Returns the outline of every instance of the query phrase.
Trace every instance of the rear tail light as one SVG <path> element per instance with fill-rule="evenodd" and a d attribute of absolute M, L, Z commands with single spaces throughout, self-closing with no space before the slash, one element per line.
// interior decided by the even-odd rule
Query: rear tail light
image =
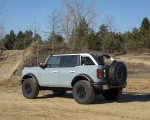
<path fill-rule="evenodd" d="M 97 78 L 101 78 L 102 77 L 102 73 L 101 69 L 97 69 Z"/>

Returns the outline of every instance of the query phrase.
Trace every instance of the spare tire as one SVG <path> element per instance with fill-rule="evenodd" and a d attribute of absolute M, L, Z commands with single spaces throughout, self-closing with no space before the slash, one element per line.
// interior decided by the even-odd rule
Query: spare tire
<path fill-rule="evenodd" d="M 119 62 L 115 61 L 110 65 L 108 73 L 109 80 L 112 85 L 122 85 L 126 82 L 127 76 L 127 70 L 126 66 L 123 62 Z"/>

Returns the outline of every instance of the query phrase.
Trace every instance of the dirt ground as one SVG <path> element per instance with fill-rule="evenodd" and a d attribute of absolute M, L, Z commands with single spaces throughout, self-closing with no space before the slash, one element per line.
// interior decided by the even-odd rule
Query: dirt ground
<path fill-rule="evenodd" d="M 49 91 L 40 91 L 40 93 L 37 99 L 32 100 L 26 99 L 24 98 L 21 92 L 21 86 L 19 81 L 20 77 L 12 77 L 12 78 L 8 80 L 4 80 L 0 81 L 0 120 L 23 120 L 21 119 L 30 120 L 79 120 L 77 119 L 84 120 L 150 120 L 150 74 L 148 74 L 148 73 L 150 69 L 146 67 L 144 69 L 148 71 L 144 74 L 142 73 L 138 73 L 138 72 L 137 68 L 133 68 L 136 70 L 130 72 L 135 74 L 129 74 L 128 79 L 128 83 L 127 87 L 123 90 L 123 94 L 122 95 L 118 100 L 114 101 L 108 101 L 104 99 L 101 95 L 97 96 L 96 97 L 93 103 L 88 105 L 81 105 L 75 102 L 75 100 L 74 100 L 71 92 L 69 92 L 64 96 L 60 97 L 56 97 Z M 131 64 L 127 65 L 131 67 Z"/>

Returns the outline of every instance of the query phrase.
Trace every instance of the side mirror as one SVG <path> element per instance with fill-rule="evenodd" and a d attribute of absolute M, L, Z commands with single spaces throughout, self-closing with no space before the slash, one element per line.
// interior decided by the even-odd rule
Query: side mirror
<path fill-rule="evenodd" d="M 44 69 L 44 63 L 40 63 L 39 66 L 40 67 Z"/>

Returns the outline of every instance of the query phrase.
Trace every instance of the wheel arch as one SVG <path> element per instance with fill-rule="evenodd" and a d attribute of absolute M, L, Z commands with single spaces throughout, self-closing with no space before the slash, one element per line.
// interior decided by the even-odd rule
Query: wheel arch
<path fill-rule="evenodd" d="M 33 78 L 39 85 L 39 83 L 36 76 L 34 74 L 30 73 L 27 74 L 22 77 L 21 84 L 23 83 L 25 79 L 29 78 Z"/>
<path fill-rule="evenodd" d="M 72 81 L 71 84 L 72 88 L 75 84 L 75 83 L 81 80 L 86 80 L 91 82 L 92 84 L 94 82 L 92 78 L 88 75 L 84 74 L 80 74 L 76 76 L 75 76 Z"/>

